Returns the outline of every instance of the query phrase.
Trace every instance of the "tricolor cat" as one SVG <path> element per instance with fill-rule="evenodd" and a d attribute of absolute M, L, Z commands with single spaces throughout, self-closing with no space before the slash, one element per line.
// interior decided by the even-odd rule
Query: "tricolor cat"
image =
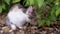
<path fill-rule="evenodd" d="M 12 31 L 16 29 L 16 27 L 21 28 L 22 28 L 25 23 L 27 22 L 31 22 L 31 18 L 30 20 L 29 17 L 31 14 L 33 10 L 32 11 L 32 6 L 28 7 L 28 10 L 27 8 L 26 13 L 23 12 L 23 8 L 18 6 L 20 6 L 20 4 L 17 4 L 13 6 L 9 11 L 6 18 L 6 24 L 10 26 L 11 26 L 11 30 L 9 31 Z"/>

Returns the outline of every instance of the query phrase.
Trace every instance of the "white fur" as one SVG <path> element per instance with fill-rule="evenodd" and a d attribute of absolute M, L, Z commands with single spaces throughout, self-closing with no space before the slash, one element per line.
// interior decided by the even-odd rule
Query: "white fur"
<path fill-rule="evenodd" d="M 10 19 L 8 20 L 13 24 L 10 24 L 12 29 L 12 30 L 16 29 L 16 26 L 20 28 L 21 27 L 26 23 L 24 22 L 28 22 L 32 21 L 28 18 L 29 16 L 27 14 L 23 13 L 22 9 L 18 9 L 17 11 L 12 11 L 14 10 L 9 11 L 8 15 L 6 16 Z"/>

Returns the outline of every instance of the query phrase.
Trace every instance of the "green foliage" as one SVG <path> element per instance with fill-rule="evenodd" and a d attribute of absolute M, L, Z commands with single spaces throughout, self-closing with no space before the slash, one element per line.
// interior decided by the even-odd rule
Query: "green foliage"
<path fill-rule="evenodd" d="M 60 13 L 60 9 L 59 7 L 56 11 L 56 15 L 57 17 Z"/>
<path fill-rule="evenodd" d="M 9 8 L 11 3 L 15 3 L 21 1 L 19 0 L 0 0 L 0 12 L 1 14 L 3 10 L 9 11 L 8 10 Z"/>
<path fill-rule="evenodd" d="M 45 25 L 50 26 L 51 22 L 54 21 L 52 22 L 56 21 L 58 16 L 59 16 L 59 21 L 60 19 L 60 17 L 59 14 L 60 15 L 60 0 L 24 0 L 23 4 L 25 5 L 23 6 L 37 6 L 38 10 L 37 11 L 39 20 L 40 18 L 39 26 L 41 26 Z M 2 9 L 6 10 L 10 7 L 10 3 L 14 3 L 22 1 L 23 0 L 2 0 L 4 1 L 1 0 L 0 3 L 0 12 L 1 14 L 3 10 Z M 7 6 L 9 7 L 6 7 Z"/>
<path fill-rule="evenodd" d="M 27 6 L 37 6 L 39 9 L 41 7 L 44 1 L 45 0 L 25 0 L 24 2 L 26 7 Z"/>
<path fill-rule="evenodd" d="M 40 18 L 39 18 L 40 20 L 39 26 L 47 25 L 47 26 L 50 26 L 51 22 L 57 21 L 56 20 L 60 20 L 60 16 L 59 15 L 60 15 L 60 1 L 59 0 L 45 0 L 44 3 L 42 7 L 46 7 L 42 9 L 41 7 L 38 12 L 40 12 L 40 13 L 38 13 L 38 15 Z M 47 13 L 45 13 L 47 16 L 42 16 L 42 14 L 44 15 L 44 13 L 41 13 L 46 11 Z M 56 17 L 58 17 L 59 16 L 59 18 L 57 19 Z M 40 10 L 41 9 L 41 11 Z M 49 13 L 47 14 L 47 13 Z"/>
<path fill-rule="evenodd" d="M 0 14 L 2 11 L 2 6 L 0 4 Z"/>
<path fill-rule="evenodd" d="M 41 23 L 40 21 L 39 26 L 41 26 L 45 25 L 45 20 L 41 20 Z"/>
<path fill-rule="evenodd" d="M 10 4 L 10 0 L 4 0 L 5 3 Z"/>
<path fill-rule="evenodd" d="M 15 3 L 20 1 L 22 0 L 13 0 L 12 4 L 13 3 Z"/>
<path fill-rule="evenodd" d="M 4 10 L 5 8 L 5 4 L 3 2 L 2 7 Z"/>

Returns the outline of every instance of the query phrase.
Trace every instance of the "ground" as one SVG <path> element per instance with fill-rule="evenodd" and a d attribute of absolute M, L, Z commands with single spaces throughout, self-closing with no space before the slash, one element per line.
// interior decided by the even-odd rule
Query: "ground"
<path fill-rule="evenodd" d="M 33 25 L 28 25 L 28 24 L 25 26 L 24 27 L 26 28 L 22 29 L 22 30 L 17 28 L 17 30 L 11 32 L 7 32 L 10 30 L 10 26 L 5 26 L 6 23 L 5 22 L 6 18 L 5 20 L 6 16 L 6 14 L 4 13 L 5 14 L 1 14 L 0 17 L 0 34 L 60 34 L 60 25 L 58 23 L 58 26 L 56 22 L 56 24 L 49 27 L 45 26 L 41 27 L 33 26 L 35 25 L 31 26 Z M 3 29 L 2 30 L 3 27 L 7 27 Z M 2 33 L 2 31 L 3 31 L 3 32 Z"/>

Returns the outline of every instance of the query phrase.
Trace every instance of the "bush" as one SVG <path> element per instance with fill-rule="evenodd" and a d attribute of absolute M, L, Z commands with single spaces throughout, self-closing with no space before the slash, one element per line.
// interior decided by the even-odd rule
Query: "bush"
<path fill-rule="evenodd" d="M 24 0 L 23 3 L 24 6 L 37 6 L 38 9 L 37 14 L 38 12 L 38 17 L 40 20 L 39 22 L 39 26 L 41 26 L 45 25 L 50 26 L 51 22 L 55 22 L 56 20 L 60 20 L 60 15 L 59 17 L 60 11 L 60 0 Z M 11 3 L 14 3 L 22 1 L 23 0 L 1 0 L 0 3 L 0 13 L 2 13 L 2 9 L 7 10 L 10 6 Z M 6 8 L 6 6 L 7 6 L 7 7 Z M 58 17 L 58 18 L 57 19 L 57 17 Z"/>
<path fill-rule="evenodd" d="M 2 11 L 4 10 L 8 11 L 10 7 L 11 3 L 15 3 L 21 1 L 19 0 L 0 0 L 0 13 L 4 12 Z"/>

